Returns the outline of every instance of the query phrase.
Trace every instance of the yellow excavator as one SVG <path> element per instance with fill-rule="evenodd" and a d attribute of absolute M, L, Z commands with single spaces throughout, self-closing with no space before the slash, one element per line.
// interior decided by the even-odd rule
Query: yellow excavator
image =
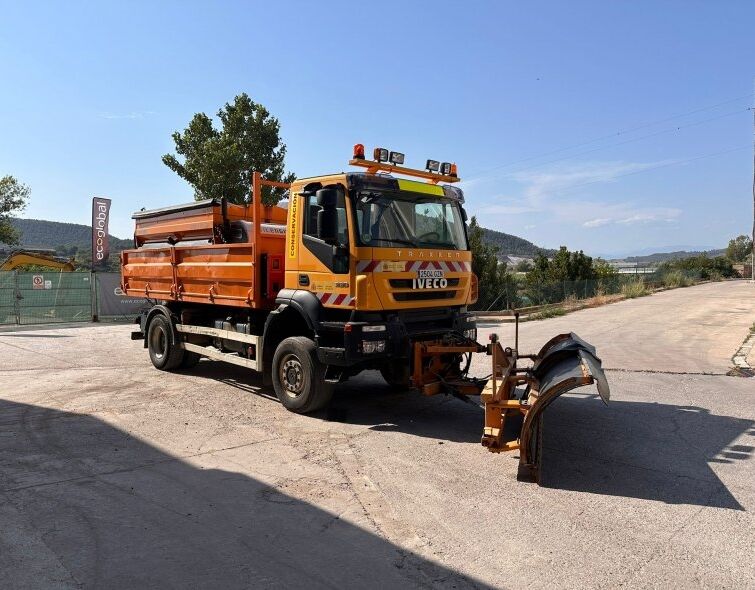
<path fill-rule="evenodd" d="M 40 266 L 58 269 L 63 272 L 71 272 L 75 270 L 75 266 L 72 259 L 68 259 L 61 257 L 55 255 L 55 250 L 39 249 L 15 249 L 6 253 L 6 257 L 2 260 L 2 253 L 0 253 L 0 271 L 14 270 L 19 267 L 30 265 Z"/>

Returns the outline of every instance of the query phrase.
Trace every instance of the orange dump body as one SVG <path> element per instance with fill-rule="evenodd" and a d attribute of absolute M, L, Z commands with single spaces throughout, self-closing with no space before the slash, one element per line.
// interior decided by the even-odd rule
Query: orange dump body
<path fill-rule="evenodd" d="M 136 248 L 121 252 L 122 289 L 127 295 L 186 302 L 224 305 L 260 309 L 273 309 L 276 294 L 284 285 L 284 256 L 286 209 L 280 207 L 246 206 L 227 204 L 219 198 L 157 210 L 134 213 L 136 225 L 134 237 Z"/>

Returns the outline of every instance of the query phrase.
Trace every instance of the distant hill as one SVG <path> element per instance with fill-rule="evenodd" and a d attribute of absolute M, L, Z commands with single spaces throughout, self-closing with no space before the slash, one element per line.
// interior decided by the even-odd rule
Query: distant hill
<path fill-rule="evenodd" d="M 532 258 L 539 252 L 541 252 L 548 256 L 554 255 L 556 251 L 550 249 L 542 248 L 525 239 L 509 234 L 484 228 L 482 228 L 484 241 L 499 248 L 499 256 L 509 255 L 521 257 Z"/>
<path fill-rule="evenodd" d="M 663 253 L 657 253 L 641 256 L 633 256 L 621 259 L 627 262 L 638 263 L 659 263 L 671 260 L 675 260 L 689 258 L 702 255 L 706 255 L 710 257 L 722 256 L 726 254 L 726 249 L 716 249 L 705 251 L 679 251 Z"/>
<path fill-rule="evenodd" d="M 86 225 L 43 220 L 12 218 L 11 223 L 21 234 L 20 245 L 30 249 L 53 249 L 56 255 L 68 259 L 73 258 L 77 269 L 84 270 L 91 268 L 91 227 Z M 117 271 L 120 263 L 118 253 L 122 250 L 132 248 L 132 240 L 123 239 L 110 235 L 110 244 L 111 256 L 104 270 Z M 0 251 L 11 249 L 6 245 L 0 244 Z"/>
<path fill-rule="evenodd" d="M 31 247 L 56 248 L 63 246 L 68 249 L 74 246 L 80 249 L 91 249 L 91 227 L 86 225 L 43 220 L 15 218 L 11 220 L 12 224 L 21 234 L 21 245 Z M 111 235 L 110 240 L 111 251 L 119 251 L 131 247 L 132 241 L 118 238 Z"/>
<path fill-rule="evenodd" d="M 12 225 L 22 233 L 21 244 L 30 247 L 57 248 L 62 245 L 68 250 L 75 246 L 79 249 L 89 249 L 91 245 L 91 227 L 86 225 L 42 220 L 13 218 Z M 525 257 L 533 257 L 539 250 L 551 256 L 556 251 L 538 247 L 529 241 L 513 235 L 493 230 L 483 228 L 485 242 L 499 247 L 500 255 L 509 255 Z M 122 239 L 110 235 L 111 251 L 118 251 L 132 247 L 132 240 Z"/>
<path fill-rule="evenodd" d="M 21 246 L 54 249 L 59 256 L 74 257 L 77 267 L 85 269 L 91 265 L 91 227 L 86 225 L 42 220 L 13 218 L 12 225 L 21 232 Z M 483 228 L 485 242 L 499 248 L 499 258 L 506 256 L 532 258 L 539 251 L 551 257 L 556 251 L 539 247 L 523 238 L 489 229 Z M 132 246 L 132 241 L 110 235 L 111 252 L 110 267 L 117 271 L 118 259 L 117 253 Z"/>

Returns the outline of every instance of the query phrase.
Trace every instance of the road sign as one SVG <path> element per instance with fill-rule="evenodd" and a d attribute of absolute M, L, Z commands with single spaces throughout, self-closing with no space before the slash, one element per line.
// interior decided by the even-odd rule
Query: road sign
<path fill-rule="evenodd" d="M 43 289 L 45 288 L 44 279 L 43 275 L 33 275 L 32 279 L 32 283 L 33 289 Z"/>

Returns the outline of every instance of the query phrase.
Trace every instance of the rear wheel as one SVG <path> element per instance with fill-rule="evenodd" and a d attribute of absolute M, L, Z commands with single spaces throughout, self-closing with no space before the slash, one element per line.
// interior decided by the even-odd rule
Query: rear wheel
<path fill-rule="evenodd" d="M 278 346 L 273 357 L 272 370 L 273 385 L 277 396 L 281 402 L 287 409 L 297 413 L 304 413 L 313 412 L 324 407 L 329 403 L 332 396 L 332 385 L 326 384 L 324 380 L 326 367 L 317 359 L 315 343 L 307 337 L 291 337 L 283 340 Z"/>
<path fill-rule="evenodd" d="M 173 328 L 169 319 L 163 315 L 157 315 L 151 322 L 148 329 L 148 347 L 149 355 L 153 365 L 158 369 L 163 370 L 172 370 L 178 367 L 181 363 L 184 357 L 184 349 L 174 344 L 173 337 Z"/>

